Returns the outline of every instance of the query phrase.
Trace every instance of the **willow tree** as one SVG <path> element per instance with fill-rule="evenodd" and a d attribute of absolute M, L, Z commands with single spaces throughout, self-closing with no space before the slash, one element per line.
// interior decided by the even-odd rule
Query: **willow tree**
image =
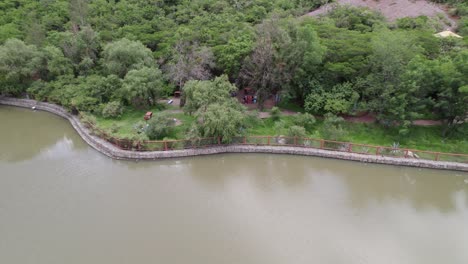
<path fill-rule="evenodd" d="M 216 77 L 214 80 L 208 81 L 190 81 L 184 86 L 184 90 L 186 101 L 184 108 L 184 112 L 191 114 L 195 113 L 197 111 L 206 111 L 209 105 L 215 103 L 222 103 L 230 101 L 235 101 L 237 100 L 230 95 L 238 89 L 235 86 L 229 82 L 227 76 L 224 75 L 220 77 Z"/>
<path fill-rule="evenodd" d="M 194 123 L 189 133 L 189 138 L 214 137 L 220 138 L 224 142 L 229 142 L 234 138 L 232 137 L 243 135 L 246 122 L 246 116 L 244 112 L 245 110 L 242 105 L 230 102 L 225 102 L 223 103 L 213 103 L 208 106 L 205 111 L 197 111 L 196 116 L 197 122 Z"/>
<path fill-rule="evenodd" d="M 40 57 L 40 53 L 34 45 L 26 45 L 23 41 L 16 39 L 8 39 L 4 45 L 0 46 L 0 94 L 5 93 L 18 94 L 24 91 L 32 80 L 34 75 L 39 70 L 41 61 Z"/>
<path fill-rule="evenodd" d="M 125 77 L 121 90 L 120 95 L 123 100 L 129 104 L 131 104 L 136 107 L 147 107 L 155 104 L 160 97 L 164 86 L 164 78 L 161 71 L 156 68 L 145 67 L 140 69 L 130 70 Z"/>
<path fill-rule="evenodd" d="M 114 74 L 122 78 L 131 70 L 139 69 L 145 67 L 151 67 L 156 65 L 151 50 L 147 48 L 139 41 L 132 41 L 124 38 L 117 41 L 107 44 L 104 48 L 103 53 L 102 63 L 108 74 Z"/>

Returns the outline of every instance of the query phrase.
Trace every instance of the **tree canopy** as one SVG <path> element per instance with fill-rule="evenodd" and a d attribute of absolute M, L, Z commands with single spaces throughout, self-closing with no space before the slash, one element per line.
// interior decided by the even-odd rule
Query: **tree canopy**
<path fill-rule="evenodd" d="M 19 1 L 5 0 L 0 3 L 0 94 L 21 95 L 27 94 L 33 98 L 50 101 L 67 107 L 100 114 L 107 104 L 144 108 L 152 105 L 164 95 L 179 89 L 187 101 L 185 111 L 205 120 L 224 113 L 235 121 L 238 114 L 237 109 L 208 114 L 210 110 L 231 106 L 234 101 L 230 95 L 243 87 L 253 87 L 260 105 L 273 95 L 300 106 L 312 114 L 323 115 L 327 113 L 352 115 L 361 112 L 374 113 L 382 125 L 401 127 L 404 133 L 413 119 L 420 118 L 436 118 L 444 120 L 446 132 L 464 122 L 468 108 L 467 96 L 468 3 L 458 0 L 433 0 L 451 5 L 450 13 L 460 17 L 456 30 L 464 39 L 441 39 L 433 36 L 439 26 L 436 20 L 426 17 L 406 18 L 393 22 L 386 21 L 379 13 L 358 7 L 341 6 L 318 18 L 303 15 L 329 0 L 256 0 L 242 1 L 220 0 L 216 1 L 196 0 L 129 0 L 111 1 L 65 0 L 43 1 L 23 0 Z M 236 129 L 232 129 L 230 135 L 236 134 L 241 122 L 234 122 Z M 217 134 L 216 129 L 211 129 L 209 134 Z M 225 121 L 226 116 L 217 116 Z"/>

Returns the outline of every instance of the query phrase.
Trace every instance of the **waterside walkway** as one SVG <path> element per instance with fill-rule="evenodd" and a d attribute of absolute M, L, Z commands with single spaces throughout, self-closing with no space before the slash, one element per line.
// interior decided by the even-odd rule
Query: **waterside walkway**
<path fill-rule="evenodd" d="M 88 128 L 82 124 L 77 116 L 71 114 L 61 107 L 53 104 L 39 102 L 34 100 L 0 97 L 0 104 L 12 106 L 21 107 L 45 111 L 58 115 L 68 120 L 80 136 L 92 147 L 106 156 L 116 159 L 143 160 L 154 160 L 168 158 L 175 158 L 226 153 L 257 153 L 280 154 L 286 154 L 323 157 L 362 162 L 426 168 L 455 170 L 468 172 L 468 155 L 461 155 L 456 154 L 440 153 L 442 155 L 455 155 L 461 158 L 462 162 L 442 161 L 428 160 L 408 157 L 408 151 L 404 151 L 404 157 L 396 157 L 384 156 L 379 153 L 372 155 L 365 153 L 354 153 L 350 151 L 321 149 L 313 146 L 303 145 L 299 146 L 293 145 L 269 145 L 253 144 L 245 142 L 240 142 L 228 145 L 216 144 L 200 148 L 196 148 L 171 150 L 166 148 L 165 151 L 142 151 L 124 150 L 97 136 Z M 352 144 L 356 146 L 364 146 L 357 144 Z M 275 138 L 273 137 L 262 137 L 265 138 Z"/>

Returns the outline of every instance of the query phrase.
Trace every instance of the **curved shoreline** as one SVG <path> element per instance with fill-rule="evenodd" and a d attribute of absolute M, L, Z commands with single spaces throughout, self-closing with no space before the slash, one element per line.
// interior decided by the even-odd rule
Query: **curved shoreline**
<path fill-rule="evenodd" d="M 38 110 L 46 111 L 62 117 L 68 120 L 84 141 L 99 152 L 113 159 L 140 160 L 153 160 L 169 158 L 175 158 L 226 153 L 256 153 L 279 154 L 284 154 L 308 156 L 313 156 L 371 163 L 424 168 L 454 170 L 468 172 L 468 164 L 462 163 L 437 161 L 377 156 L 325 150 L 309 148 L 282 146 L 262 146 L 240 145 L 228 145 L 215 147 L 196 149 L 146 152 L 140 152 L 123 150 L 100 138 L 91 134 L 87 128 L 83 126 L 78 117 L 69 113 L 62 107 L 52 104 L 26 99 L 20 99 L 4 97 L 0 97 L 0 105 L 6 105 L 27 108 L 35 107 Z"/>

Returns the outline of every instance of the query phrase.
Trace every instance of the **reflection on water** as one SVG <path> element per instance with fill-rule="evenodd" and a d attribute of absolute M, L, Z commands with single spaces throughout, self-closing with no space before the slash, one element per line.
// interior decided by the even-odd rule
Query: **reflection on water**
<path fill-rule="evenodd" d="M 39 111 L 33 111 L 28 109 L 9 107 L 0 105 L 0 138 L 2 138 L 0 156 L 0 160 L 5 160 L 18 162 L 32 158 L 44 151 L 53 145 L 59 145 L 62 138 L 65 143 L 73 142 L 73 148 L 86 148 L 85 143 L 81 141 L 69 123 L 60 117 Z"/>
<path fill-rule="evenodd" d="M 0 133 L 12 137 L 0 137 L 0 263 L 100 263 L 356 263 L 468 263 L 468 174 L 464 173 L 375 165 L 316 158 L 278 155 L 245 155 L 235 154 L 145 162 L 114 161 L 96 152 L 81 141 L 66 122 L 47 114 L 0 107 Z M 24 125 L 20 136 L 15 134 L 11 118 L 27 120 L 42 129 L 31 129 Z M 31 149 L 22 145 L 26 142 L 32 144 Z M 38 141 L 26 141 L 22 138 L 34 138 Z"/>

